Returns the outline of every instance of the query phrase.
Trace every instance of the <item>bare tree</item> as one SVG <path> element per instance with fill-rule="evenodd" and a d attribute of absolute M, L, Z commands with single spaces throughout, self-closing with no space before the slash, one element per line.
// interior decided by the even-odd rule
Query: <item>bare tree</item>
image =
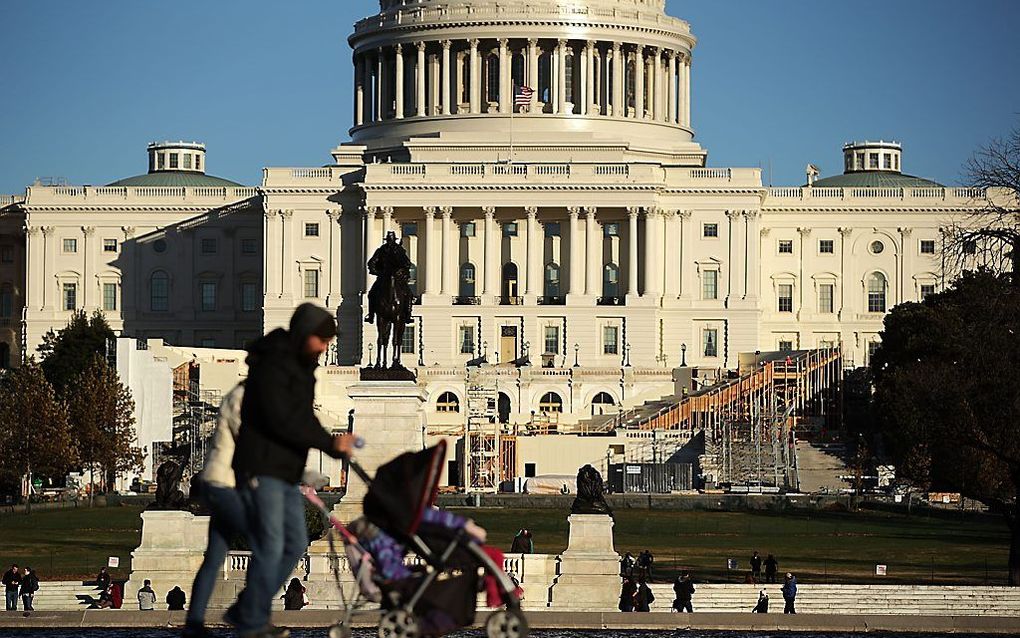
<path fill-rule="evenodd" d="M 965 179 L 968 185 L 980 191 L 975 197 L 975 208 L 944 229 L 943 267 L 947 275 L 957 275 L 963 271 L 983 267 L 993 272 L 1010 272 L 1013 285 L 1020 288 L 1020 127 L 1016 127 L 1007 137 L 994 139 L 977 150 L 964 166 Z"/>

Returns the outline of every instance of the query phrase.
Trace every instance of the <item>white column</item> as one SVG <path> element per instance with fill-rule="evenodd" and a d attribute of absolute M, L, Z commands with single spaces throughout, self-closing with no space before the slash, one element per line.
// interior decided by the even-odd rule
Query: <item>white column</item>
<path fill-rule="evenodd" d="M 500 38 L 498 42 L 499 70 L 499 113 L 505 114 L 510 112 L 512 96 L 510 95 L 513 90 L 509 88 L 511 76 L 509 67 L 510 63 L 510 58 L 508 48 L 508 39 L 504 38 Z"/>
<path fill-rule="evenodd" d="M 650 89 L 650 104 L 651 118 L 654 122 L 659 119 L 661 114 L 660 107 L 661 80 L 659 70 L 660 55 L 661 51 L 658 47 L 653 47 L 650 62 L 651 71 L 650 78 L 651 82 Z"/>
<path fill-rule="evenodd" d="M 341 244 L 341 208 L 326 210 L 329 229 L 329 250 L 327 262 L 328 266 L 328 293 L 326 297 L 327 308 L 339 306 L 340 302 L 342 252 L 340 248 Z"/>
<path fill-rule="evenodd" d="M 525 295 L 541 295 L 541 264 L 542 246 L 541 237 L 536 236 L 539 226 L 537 219 L 537 207 L 525 207 L 527 219 L 526 225 L 527 239 L 527 256 L 525 270 Z"/>
<path fill-rule="evenodd" d="M 661 296 L 660 273 L 659 265 L 662 248 L 660 228 L 662 219 L 657 208 L 645 208 L 645 244 L 644 249 L 645 267 L 644 295 L 657 299 Z"/>
<path fill-rule="evenodd" d="M 602 252 L 602 238 L 596 218 L 597 207 L 585 207 L 586 219 L 586 295 L 594 297 L 601 296 Z"/>
<path fill-rule="evenodd" d="M 449 40 L 443 40 L 441 43 L 442 47 L 441 66 L 441 78 L 440 95 L 442 115 L 451 115 L 450 76 L 450 50 L 453 43 Z"/>
<path fill-rule="evenodd" d="M 537 39 L 528 39 L 528 86 L 534 90 L 531 99 L 528 112 L 535 113 L 539 96 L 539 87 L 538 82 L 539 70 L 539 51 Z"/>
<path fill-rule="evenodd" d="M 624 77 L 626 70 L 626 65 L 621 50 L 621 46 L 619 42 L 613 41 L 612 46 L 612 115 L 615 117 L 626 117 L 626 106 L 624 103 Z"/>
<path fill-rule="evenodd" d="M 383 220 L 382 229 L 379 240 L 379 245 L 384 241 L 387 234 L 393 230 L 392 221 L 393 211 L 393 207 L 389 206 L 386 206 L 381 208 L 383 215 Z"/>
<path fill-rule="evenodd" d="M 691 61 L 689 56 L 682 66 L 683 74 L 684 99 L 682 104 L 683 114 L 683 125 L 689 127 L 691 124 Z"/>
<path fill-rule="evenodd" d="M 559 39 L 557 45 L 557 71 L 556 75 L 557 89 L 557 107 L 556 112 L 560 114 L 566 114 L 566 53 L 567 41 L 563 39 Z"/>
<path fill-rule="evenodd" d="M 424 117 L 426 114 L 426 57 L 426 44 L 423 40 L 416 44 L 417 48 L 416 79 L 416 95 L 417 117 Z"/>
<path fill-rule="evenodd" d="M 759 242 L 759 210 L 748 210 L 744 212 L 745 224 L 745 260 L 746 264 L 745 299 L 757 300 L 760 296 L 760 275 L 761 257 L 757 249 L 758 245 L 752 242 Z"/>
<path fill-rule="evenodd" d="M 424 215 L 421 226 L 421 231 L 425 252 L 425 274 L 423 288 L 421 292 L 423 296 L 436 294 L 440 287 L 440 265 L 442 238 L 435 234 L 434 221 L 435 207 L 423 207 Z M 419 252 L 421 247 L 419 243 Z"/>
<path fill-rule="evenodd" d="M 360 126 L 364 124 L 365 80 L 364 67 L 357 53 L 354 54 L 355 80 L 355 102 L 354 106 L 355 114 L 355 126 Z"/>
<path fill-rule="evenodd" d="M 677 55 L 675 51 L 670 51 L 668 57 L 668 86 L 669 98 L 667 118 L 667 122 L 671 124 L 676 124 L 677 120 L 677 68 L 676 63 L 677 59 Z"/>
<path fill-rule="evenodd" d="M 680 222 L 680 257 L 679 261 L 680 275 L 680 284 L 679 297 L 693 298 L 697 296 L 693 288 L 692 280 L 694 268 L 688 264 L 693 264 L 692 241 L 695 231 L 691 222 L 692 212 L 688 210 L 682 210 L 677 212 Z"/>
<path fill-rule="evenodd" d="M 586 66 L 585 79 L 585 85 L 586 89 L 583 112 L 588 115 L 592 115 L 594 110 L 594 106 L 597 101 L 595 89 L 595 75 L 596 69 L 595 65 L 594 50 L 595 43 L 590 40 L 586 42 L 585 51 L 585 62 Z"/>
<path fill-rule="evenodd" d="M 470 95 L 470 112 L 474 114 L 481 113 L 481 83 L 480 79 L 481 75 L 479 54 L 478 49 L 479 39 L 469 39 L 470 49 L 470 69 L 469 73 L 470 77 L 469 89 Z"/>
<path fill-rule="evenodd" d="M 394 76 L 395 92 L 395 119 L 403 119 L 404 115 L 404 57 L 401 43 L 395 44 L 395 72 Z"/>
<path fill-rule="evenodd" d="M 496 224 L 494 219 L 495 207 L 483 207 L 484 218 L 483 241 L 483 275 L 480 296 L 499 294 L 498 276 L 499 264 L 499 249 L 498 242 L 494 240 L 494 233 Z"/>
<path fill-rule="evenodd" d="M 674 269 L 667 268 L 669 264 L 677 262 L 680 249 L 679 217 L 676 210 L 667 210 L 663 212 L 664 218 L 664 236 L 663 241 L 664 251 L 663 255 L 664 259 L 663 263 L 664 267 L 660 268 L 664 279 L 663 284 L 663 291 L 664 299 L 668 301 L 674 301 L 678 295 L 679 281 L 680 274 Z"/>
<path fill-rule="evenodd" d="M 442 295 L 453 296 L 458 295 L 457 278 L 457 257 L 459 248 L 452 218 L 453 207 L 442 207 L 442 234 L 443 256 L 443 270 Z"/>
<path fill-rule="evenodd" d="M 275 250 L 267 250 L 263 247 L 264 259 L 264 296 L 274 295 L 279 296 L 279 287 L 277 274 L 281 271 L 275 260 L 281 258 L 279 252 Z M 276 211 L 268 208 L 264 211 L 264 246 L 278 246 L 279 242 L 275 223 Z"/>
<path fill-rule="evenodd" d="M 640 209 L 639 207 L 627 207 L 629 223 L 628 232 L 628 242 L 629 246 L 628 255 L 628 281 L 627 298 L 636 298 L 640 297 L 638 289 L 638 216 Z"/>
<path fill-rule="evenodd" d="M 583 255 L 583 245 L 580 239 L 579 226 L 579 219 L 580 207 L 568 207 L 569 223 L 569 269 L 568 294 L 573 295 L 584 294 L 584 279 L 582 275 Z"/>
<path fill-rule="evenodd" d="M 635 60 L 635 117 L 640 120 L 644 119 L 645 109 L 645 102 L 644 98 L 645 88 L 645 76 L 646 70 L 645 65 L 644 48 L 641 44 L 636 47 Z"/>
<path fill-rule="evenodd" d="M 59 288 L 57 291 L 55 300 L 48 294 L 51 284 L 50 280 L 54 273 L 53 260 L 54 255 L 53 226 L 43 226 L 41 230 L 43 237 L 42 270 L 42 301 L 40 310 L 45 310 L 51 308 L 62 308 Z"/>
<path fill-rule="evenodd" d="M 729 221 L 728 235 L 729 251 L 726 280 L 727 284 L 726 303 L 728 308 L 741 291 L 738 283 L 742 280 L 744 272 L 742 226 L 740 222 L 742 217 L 742 211 L 738 210 L 726 211 L 726 216 Z M 796 312 L 800 312 L 800 306 Z"/>
<path fill-rule="evenodd" d="M 371 122 L 375 120 L 373 113 L 373 106 L 375 102 L 373 94 L 373 83 L 372 70 L 373 66 L 369 52 L 361 53 L 363 68 L 362 74 L 364 79 L 365 89 L 363 95 L 364 99 L 363 108 L 363 113 L 365 120 Z"/>
<path fill-rule="evenodd" d="M 375 75 L 376 79 L 376 121 L 382 121 L 386 119 L 386 108 L 385 104 L 386 96 L 386 81 L 384 75 L 384 58 L 383 47 L 377 48 L 376 63 L 376 71 Z"/>
<path fill-rule="evenodd" d="M 363 257 L 364 277 L 365 275 L 363 293 L 367 294 L 374 280 L 374 276 L 368 271 L 367 262 L 372 255 L 377 246 L 374 240 L 374 220 L 376 207 L 366 207 L 364 211 L 364 250 Z"/>
<path fill-rule="evenodd" d="M 283 298 L 292 298 L 294 293 L 293 286 L 295 277 L 294 266 L 294 238 L 295 234 L 293 226 L 293 210 L 286 209 L 280 211 L 281 223 L 282 253 L 283 251 L 281 290 Z M 194 263 L 189 258 L 189 264 Z"/>

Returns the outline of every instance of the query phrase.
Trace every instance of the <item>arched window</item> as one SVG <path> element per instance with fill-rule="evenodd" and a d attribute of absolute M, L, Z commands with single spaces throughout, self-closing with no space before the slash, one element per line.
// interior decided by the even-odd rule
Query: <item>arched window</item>
<path fill-rule="evenodd" d="M 520 87 L 526 84 L 525 80 L 526 68 L 526 55 L 522 52 L 520 53 L 512 53 L 511 72 L 513 86 Z M 537 86 L 530 86 L 534 89 L 537 90 Z"/>
<path fill-rule="evenodd" d="M 604 414 L 610 409 L 615 406 L 615 402 L 610 394 L 606 392 L 598 392 L 592 400 L 592 415 L 597 415 Z"/>
<path fill-rule="evenodd" d="M 554 392 L 546 392 L 541 398 L 539 404 L 539 410 L 543 413 L 562 413 L 563 409 L 561 396 Z"/>
<path fill-rule="evenodd" d="M 578 57 L 574 55 L 572 49 L 568 44 L 567 52 L 565 58 L 565 82 L 566 94 L 564 98 L 566 102 L 574 103 L 580 101 L 574 99 L 578 92 L 575 91 L 574 80 L 576 76 L 574 67 Z"/>
<path fill-rule="evenodd" d="M 875 272 L 870 275 L 867 283 L 868 305 L 868 312 L 886 312 L 886 305 L 887 281 L 885 276 L 879 272 Z"/>
<path fill-rule="evenodd" d="M 410 288 L 412 295 L 416 297 L 419 295 L 417 285 L 418 273 L 416 264 L 412 263 L 408 270 L 409 275 L 408 284 Z"/>
<path fill-rule="evenodd" d="M 436 405 L 436 411 L 446 413 L 459 413 L 459 398 L 452 392 L 448 391 L 441 394 L 438 399 Z"/>
<path fill-rule="evenodd" d="M 13 289 L 11 284 L 4 283 L 0 288 L 0 318 L 10 319 L 13 315 Z"/>
<path fill-rule="evenodd" d="M 163 271 L 155 271 L 150 278 L 150 310 L 158 312 L 164 312 L 169 310 L 169 277 L 167 273 Z"/>
<path fill-rule="evenodd" d="M 552 55 L 549 51 L 541 55 L 539 59 L 539 69 L 537 87 L 532 87 L 539 91 L 539 100 L 548 106 L 551 100 L 551 73 Z"/>
<path fill-rule="evenodd" d="M 549 262 L 545 268 L 544 291 L 544 296 L 549 297 L 560 297 L 560 266 L 554 262 Z"/>
<path fill-rule="evenodd" d="M 624 79 L 625 79 L 626 103 L 628 108 L 636 108 L 635 98 L 636 94 L 636 84 L 635 75 L 637 66 L 635 61 L 632 59 L 627 61 Z"/>
<path fill-rule="evenodd" d="M 468 262 L 461 265 L 460 273 L 460 282 L 459 289 L 461 297 L 475 297 L 475 278 L 476 270 L 472 263 Z"/>
<path fill-rule="evenodd" d="M 512 262 L 507 262 L 503 267 L 503 272 L 502 293 L 504 297 L 510 298 L 518 296 L 518 268 L 516 264 Z"/>
<path fill-rule="evenodd" d="M 620 273 L 619 268 L 615 263 L 610 263 L 605 265 L 603 275 L 603 297 L 620 297 L 619 277 Z"/>
<path fill-rule="evenodd" d="M 498 102 L 499 98 L 499 82 L 500 78 L 499 59 L 497 55 L 493 54 L 486 57 L 486 91 L 485 93 L 487 102 Z"/>

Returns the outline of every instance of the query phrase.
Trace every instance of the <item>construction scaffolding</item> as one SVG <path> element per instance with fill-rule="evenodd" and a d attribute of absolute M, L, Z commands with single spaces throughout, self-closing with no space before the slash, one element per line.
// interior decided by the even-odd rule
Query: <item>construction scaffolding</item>
<path fill-rule="evenodd" d="M 479 367 L 468 368 L 466 383 L 466 400 L 467 420 L 465 430 L 465 486 L 467 492 L 497 492 L 503 475 L 504 460 L 501 453 L 501 431 L 502 427 L 497 418 L 497 408 L 498 392 L 495 377 L 481 373 Z"/>
<path fill-rule="evenodd" d="M 203 469 L 209 441 L 215 429 L 217 416 L 222 398 L 220 391 L 201 389 L 198 364 L 185 363 L 174 370 L 173 409 L 173 437 L 172 454 L 176 460 L 185 466 L 184 473 L 185 478 L 192 476 Z"/>

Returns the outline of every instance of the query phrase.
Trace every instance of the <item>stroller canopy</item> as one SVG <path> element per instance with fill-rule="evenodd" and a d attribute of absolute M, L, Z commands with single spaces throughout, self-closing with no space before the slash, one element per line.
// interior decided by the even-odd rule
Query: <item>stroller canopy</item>
<path fill-rule="evenodd" d="M 424 510 L 434 504 L 438 491 L 438 483 L 445 460 L 446 442 L 441 440 L 436 446 L 415 453 L 409 452 L 402 454 L 379 468 L 374 479 L 368 488 L 364 503 L 364 514 L 374 524 L 392 534 L 411 536 L 417 532 Z"/>

